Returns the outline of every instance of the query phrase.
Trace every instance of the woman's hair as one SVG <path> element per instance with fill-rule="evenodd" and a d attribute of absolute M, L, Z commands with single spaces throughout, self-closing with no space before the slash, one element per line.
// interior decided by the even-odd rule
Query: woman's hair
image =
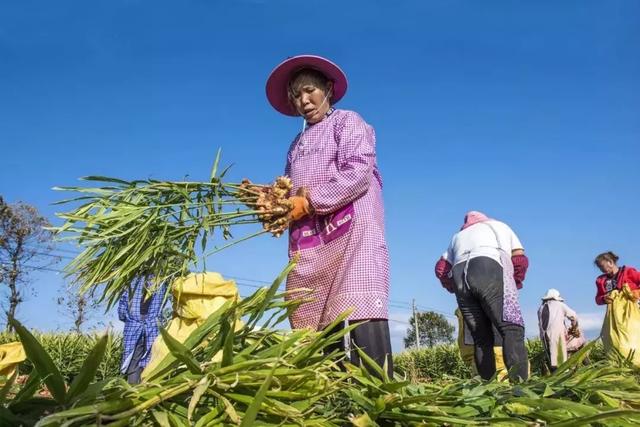
<path fill-rule="evenodd" d="M 616 264 L 619 258 L 616 254 L 610 251 L 608 251 L 597 255 L 597 256 L 594 261 L 594 263 L 597 267 L 603 261 L 610 261 Z"/>
<path fill-rule="evenodd" d="M 298 93 L 303 86 L 308 85 L 312 85 L 323 90 L 326 94 L 329 89 L 329 84 L 330 80 L 321 72 L 313 69 L 306 68 L 294 73 L 289 82 L 288 89 L 289 97 L 292 98 Z"/>

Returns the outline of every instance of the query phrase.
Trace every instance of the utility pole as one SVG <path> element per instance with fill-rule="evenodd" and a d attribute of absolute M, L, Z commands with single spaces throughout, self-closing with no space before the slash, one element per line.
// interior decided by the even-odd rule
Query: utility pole
<path fill-rule="evenodd" d="M 413 313 L 414 323 L 415 333 L 416 341 L 415 339 L 416 345 L 416 349 L 420 349 L 420 340 L 418 324 L 418 317 L 416 309 L 415 299 L 412 300 Z"/>

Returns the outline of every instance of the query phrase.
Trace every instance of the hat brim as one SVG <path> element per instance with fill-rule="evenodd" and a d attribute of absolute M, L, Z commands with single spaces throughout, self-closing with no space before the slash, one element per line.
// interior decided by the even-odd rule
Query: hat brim
<path fill-rule="evenodd" d="M 329 80 L 333 82 L 333 91 L 331 99 L 331 105 L 335 104 L 345 95 L 348 84 L 346 75 L 336 64 L 323 57 L 312 55 L 300 55 L 289 58 L 274 68 L 269 77 L 266 84 L 266 94 L 269 101 L 273 108 L 284 115 L 293 116 L 298 116 L 298 113 L 289 101 L 288 90 L 289 81 L 295 73 L 303 69 L 308 68 L 314 69 L 324 74 Z"/>

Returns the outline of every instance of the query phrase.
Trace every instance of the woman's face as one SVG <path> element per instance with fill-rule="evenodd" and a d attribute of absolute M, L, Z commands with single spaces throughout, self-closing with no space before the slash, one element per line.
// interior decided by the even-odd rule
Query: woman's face
<path fill-rule="evenodd" d="M 609 275 L 612 275 L 616 273 L 618 269 L 616 263 L 610 260 L 605 259 L 603 260 L 598 262 L 598 267 L 602 273 Z"/>
<path fill-rule="evenodd" d="M 303 85 L 295 92 L 291 94 L 291 101 L 299 114 L 310 124 L 314 124 L 322 120 L 330 107 L 330 103 L 331 83 L 329 83 L 328 92 L 311 84 Z"/>

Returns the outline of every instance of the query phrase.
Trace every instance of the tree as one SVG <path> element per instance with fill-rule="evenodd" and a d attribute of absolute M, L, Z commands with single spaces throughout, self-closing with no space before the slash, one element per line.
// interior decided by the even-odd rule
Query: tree
<path fill-rule="evenodd" d="M 57 303 L 60 308 L 63 315 L 69 318 L 73 321 L 73 325 L 72 330 L 78 334 L 82 333 L 82 328 L 97 312 L 100 308 L 100 302 L 90 293 L 81 293 L 73 287 L 69 286 L 65 286 L 57 300 Z M 102 322 L 97 323 L 102 325 Z"/>
<path fill-rule="evenodd" d="M 417 312 L 418 322 L 418 329 L 420 340 L 420 344 L 424 346 L 431 347 L 443 343 L 449 343 L 453 342 L 453 334 L 455 329 L 453 325 L 449 323 L 444 315 L 431 311 L 425 312 Z M 407 332 L 404 339 L 405 347 L 410 347 L 415 346 L 416 342 L 415 325 L 415 320 L 413 315 L 409 322 L 411 326 L 407 328 Z"/>
<path fill-rule="evenodd" d="M 6 302 L 2 304 L 7 316 L 7 330 L 12 330 L 9 320 L 14 319 L 18 305 L 24 301 L 24 294 L 26 290 L 33 290 L 28 281 L 29 273 L 35 270 L 39 270 L 59 261 L 49 253 L 53 250 L 52 233 L 45 228 L 50 225 L 47 219 L 40 215 L 36 208 L 21 202 L 10 204 L 5 203 L 4 199 L 0 195 L 0 284 L 8 287 L 2 296 L 6 296 Z"/>

